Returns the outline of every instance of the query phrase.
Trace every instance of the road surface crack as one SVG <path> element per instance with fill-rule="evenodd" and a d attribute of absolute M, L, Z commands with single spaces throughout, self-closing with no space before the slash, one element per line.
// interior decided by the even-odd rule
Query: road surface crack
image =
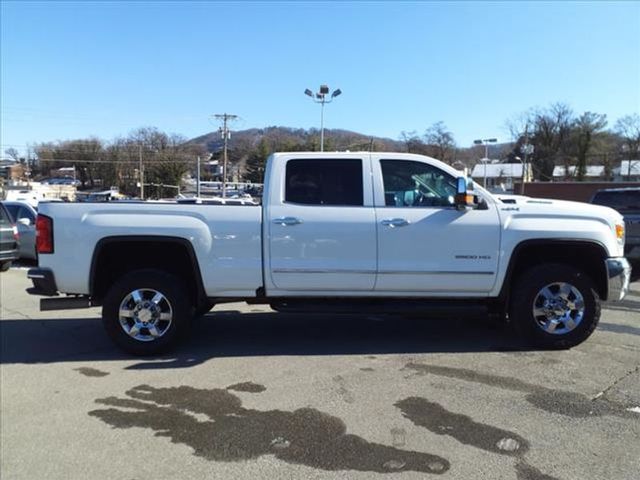
<path fill-rule="evenodd" d="M 627 378 L 635 373 L 640 372 L 640 365 L 637 365 L 634 369 L 624 374 L 624 375 L 617 379 L 610 385 L 595 395 L 591 400 L 594 401 L 598 400 L 601 398 L 606 396 L 610 390 L 617 386 L 621 382 Z"/>
<path fill-rule="evenodd" d="M 17 315 L 26 319 L 33 320 L 33 318 L 27 315 L 15 310 L 4 307 L 3 306 L 3 311 L 6 312 L 7 312 L 12 315 Z"/>

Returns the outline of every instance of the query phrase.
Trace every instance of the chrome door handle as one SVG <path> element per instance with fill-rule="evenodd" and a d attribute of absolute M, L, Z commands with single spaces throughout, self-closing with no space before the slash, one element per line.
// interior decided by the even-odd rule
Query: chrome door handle
<path fill-rule="evenodd" d="M 393 219 L 388 219 L 381 221 L 382 225 L 388 226 L 392 228 L 406 226 L 410 224 L 410 222 L 405 219 L 401 218 L 395 218 Z"/>
<path fill-rule="evenodd" d="M 276 224 L 283 226 L 292 226 L 304 223 L 300 219 L 293 217 L 281 217 L 273 220 L 273 223 Z"/>

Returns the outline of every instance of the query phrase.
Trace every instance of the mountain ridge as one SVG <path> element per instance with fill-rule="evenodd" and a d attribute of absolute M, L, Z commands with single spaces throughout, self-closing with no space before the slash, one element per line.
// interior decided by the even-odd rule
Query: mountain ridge
<path fill-rule="evenodd" d="M 319 150 L 320 129 L 308 129 L 279 126 L 271 126 L 263 128 L 253 128 L 242 130 L 232 131 L 228 144 L 229 149 L 255 147 L 263 140 L 274 150 L 285 147 L 292 148 L 298 150 L 304 147 L 314 147 Z M 407 149 L 404 142 L 387 138 L 368 135 L 344 129 L 324 129 L 325 150 L 337 150 L 356 149 L 369 150 L 373 145 L 373 149 L 389 151 L 403 151 Z M 216 153 L 222 150 L 224 143 L 219 131 L 214 131 L 189 139 L 187 144 L 200 146 L 210 153 Z"/>

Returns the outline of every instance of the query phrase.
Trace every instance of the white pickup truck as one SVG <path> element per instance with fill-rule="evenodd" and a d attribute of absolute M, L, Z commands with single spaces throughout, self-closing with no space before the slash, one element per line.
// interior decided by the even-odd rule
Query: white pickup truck
<path fill-rule="evenodd" d="M 187 329 L 192 318 L 209 310 L 214 304 L 232 301 L 267 304 L 280 311 L 417 313 L 437 308 L 480 307 L 507 319 L 526 340 L 546 348 L 569 348 L 585 340 L 597 328 L 601 301 L 620 301 L 629 289 L 630 265 L 623 256 L 625 235 L 623 216 L 609 208 L 580 203 L 522 198 L 508 202 L 496 198 L 449 166 L 434 159 L 413 154 L 360 152 L 310 153 L 274 153 L 267 162 L 263 206 L 156 203 L 41 203 L 37 224 L 38 267 L 28 273 L 34 284 L 29 293 L 54 297 L 40 300 L 42 310 L 80 308 L 101 304 L 104 327 L 118 346 L 133 354 L 154 354 L 172 347 Z"/>

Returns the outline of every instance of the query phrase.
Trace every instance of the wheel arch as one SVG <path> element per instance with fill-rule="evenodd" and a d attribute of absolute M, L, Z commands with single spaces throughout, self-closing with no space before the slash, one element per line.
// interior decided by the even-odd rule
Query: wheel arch
<path fill-rule="evenodd" d="M 207 299 L 198 260 L 192 244 L 186 239 L 179 237 L 144 235 L 132 236 L 126 235 L 106 237 L 100 240 L 96 245 L 91 262 L 89 282 L 89 292 L 95 304 L 101 303 L 110 285 L 121 276 L 134 270 L 151 268 L 158 269 L 175 275 L 184 280 L 195 306 Z"/>
<path fill-rule="evenodd" d="M 602 243 L 592 240 L 560 239 L 532 239 L 521 242 L 513 249 L 499 296 L 502 301 L 508 302 L 514 280 L 522 273 L 532 266 L 544 263 L 557 263 L 571 265 L 585 272 L 594 281 L 598 294 L 602 300 L 606 300 L 608 295 L 607 275 L 605 261 L 608 256 L 607 249 Z"/>

